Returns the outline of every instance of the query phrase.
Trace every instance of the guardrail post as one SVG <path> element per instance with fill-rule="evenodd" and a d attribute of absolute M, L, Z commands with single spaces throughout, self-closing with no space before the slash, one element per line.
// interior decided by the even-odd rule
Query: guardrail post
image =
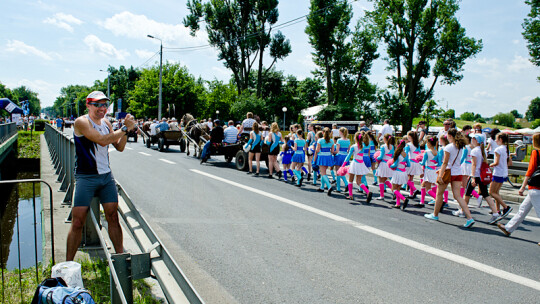
<path fill-rule="evenodd" d="M 63 135 L 61 140 L 62 142 L 62 170 L 61 175 L 62 173 L 62 179 L 61 181 L 62 183 L 59 190 L 62 191 L 66 191 L 68 187 L 69 175 L 69 142 L 70 144 L 69 138 Z"/>
<path fill-rule="evenodd" d="M 100 207 L 100 202 L 98 197 L 94 197 L 91 202 L 89 212 L 88 212 L 85 224 L 83 231 L 83 237 L 84 247 L 91 246 L 100 245 L 99 231 L 96 230 L 93 224 L 90 213 L 93 213 L 98 223 L 100 230 L 102 226 L 101 224 Z"/>
<path fill-rule="evenodd" d="M 122 290 L 127 303 L 133 303 L 133 285 L 131 273 L 131 255 L 128 253 L 121 254 L 112 254 L 111 259 L 117 274 L 120 284 Z M 110 284 L 111 304 L 118 304 L 122 303 L 114 281 L 111 273 L 110 278 Z"/>
<path fill-rule="evenodd" d="M 62 205 L 71 205 L 73 196 L 74 186 L 74 175 L 75 153 L 75 148 L 73 143 L 69 139 L 68 144 L 68 151 L 67 155 L 68 159 L 67 164 L 67 173 L 66 177 L 67 181 L 67 187 L 66 194 L 63 201 Z"/>

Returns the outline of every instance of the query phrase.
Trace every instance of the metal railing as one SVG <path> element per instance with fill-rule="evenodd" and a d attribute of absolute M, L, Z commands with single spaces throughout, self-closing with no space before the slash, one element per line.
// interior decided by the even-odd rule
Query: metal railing
<path fill-rule="evenodd" d="M 34 189 L 35 183 L 43 183 L 48 186 L 50 198 L 50 210 L 51 216 L 50 220 L 51 236 L 51 243 L 52 253 L 51 257 L 53 265 L 55 263 L 54 246 L 54 231 L 53 208 L 53 192 L 51 186 L 46 181 L 39 179 L 23 179 L 19 180 L 8 180 L 0 181 L 0 184 L 8 184 L 31 183 Z M 38 256 L 37 251 L 37 225 L 35 192 L 33 198 L 33 210 L 34 220 L 33 224 L 34 230 L 34 248 L 36 280 L 36 285 L 39 284 Z M 17 209 L 16 224 L 17 222 L 17 239 L 19 282 L 19 286 L 21 298 L 21 303 L 23 302 L 22 281 L 20 249 L 19 220 L 19 213 Z M 2 274 L 2 304 L 5 301 L 4 296 L 5 285 L 4 272 L 4 267 L 0 267 Z M 0 261 L 4 261 L 3 250 L 0 250 Z M 2 233 L 0 229 L 0 243 L 2 243 Z"/>
<path fill-rule="evenodd" d="M 7 140 L 17 133 L 17 128 L 15 123 L 8 123 L 6 124 L 1 124 L 0 127 L 0 144 L 4 143 Z"/>
<path fill-rule="evenodd" d="M 118 211 L 139 247 L 140 253 L 133 253 L 111 254 L 101 232 L 101 218 L 99 210 L 100 204 L 98 198 L 93 198 L 83 231 L 83 242 L 85 246 L 100 245 L 104 251 L 108 261 L 111 277 L 111 304 L 120 304 L 133 303 L 133 279 L 137 279 L 151 277 L 151 272 L 155 276 L 169 303 L 204 303 L 182 271 L 158 237 L 136 208 L 131 199 L 121 186 L 117 184 L 119 195 L 119 206 Z M 63 183 L 60 189 L 67 192 L 62 204 L 71 204 L 75 184 L 74 175 L 75 149 L 73 138 L 60 132 L 51 126 L 46 124 L 45 133 L 50 153 L 58 176 L 58 181 Z"/>

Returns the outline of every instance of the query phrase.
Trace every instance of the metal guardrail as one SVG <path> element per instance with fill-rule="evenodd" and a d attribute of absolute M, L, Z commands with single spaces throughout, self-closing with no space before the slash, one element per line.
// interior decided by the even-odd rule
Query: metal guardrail
<path fill-rule="evenodd" d="M 111 274 L 111 304 L 132 303 L 133 299 L 132 279 L 149 278 L 153 272 L 169 303 L 204 303 L 189 281 L 156 234 L 136 208 L 131 199 L 118 183 L 119 201 L 119 213 L 138 245 L 140 253 L 133 253 L 111 254 L 107 249 L 107 245 L 101 231 L 101 217 L 99 211 L 100 204 L 97 197 L 92 201 L 83 232 L 83 241 L 86 246 L 100 244 L 106 254 Z M 57 180 L 62 182 L 61 190 L 67 191 L 64 203 L 71 204 L 74 187 L 74 173 L 75 149 L 73 139 L 57 130 L 50 125 L 46 125 L 45 134 L 56 171 L 59 176 Z"/>
<path fill-rule="evenodd" d="M 50 210 L 51 216 L 50 221 L 51 227 L 51 243 L 52 255 L 51 255 L 53 264 L 55 263 L 54 246 L 54 232 L 53 209 L 53 192 L 51 187 L 46 181 L 39 179 L 23 179 L 19 180 L 8 180 L 0 181 L 0 184 L 8 184 L 31 183 L 33 184 L 38 183 L 43 183 L 48 186 L 49 190 L 50 200 Z M 33 224 L 34 230 L 34 241 L 35 261 L 36 281 L 36 285 L 39 284 L 38 257 L 37 254 L 37 236 L 36 225 L 37 221 L 36 216 L 36 203 L 35 199 L 36 195 L 34 193 L 33 200 L 33 210 L 34 220 Z M 21 304 L 23 301 L 22 285 L 21 262 L 20 254 L 19 219 L 19 215 L 17 211 L 17 239 L 18 245 L 17 247 L 18 251 L 19 281 L 19 285 L 21 297 Z M 4 276 L 4 267 L 0 267 L 2 271 L 2 304 L 4 301 L 4 292 L 5 288 L 4 283 L 5 283 Z M 4 254 L 2 250 L 0 250 L 0 254 Z M 2 236 L 0 229 L 0 240 Z M 3 262 L 3 256 L 0 258 Z"/>
<path fill-rule="evenodd" d="M 1 124 L 0 127 L 0 144 L 4 143 L 7 140 L 17 133 L 17 128 L 15 123 L 8 123 L 6 124 Z"/>

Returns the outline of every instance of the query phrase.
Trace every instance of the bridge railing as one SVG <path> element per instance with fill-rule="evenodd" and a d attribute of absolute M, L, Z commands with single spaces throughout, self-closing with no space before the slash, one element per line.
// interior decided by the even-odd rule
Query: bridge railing
<path fill-rule="evenodd" d="M 0 124 L 0 144 L 4 143 L 7 140 L 17 133 L 17 128 L 15 123 L 9 123 L 5 124 Z"/>
<path fill-rule="evenodd" d="M 119 213 L 138 246 L 139 253 L 130 253 L 114 254 L 110 253 L 101 230 L 101 218 L 99 208 L 100 204 L 98 198 L 94 198 L 90 206 L 83 234 L 83 242 L 84 246 L 101 245 L 107 257 L 111 276 L 110 287 L 112 304 L 123 303 L 132 303 L 133 295 L 132 280 L 155 276 L 166 298 L 169 303 L 204 303 L 162 242 L 136 208 L 130 197 L 121 186 L 117 184 L 119 196 Z M 60 132 L 50 125 L 46 125 L 45 134 L 51 155 L 58 177 L 58 181 L 62 181 L 62 187 L 66 193 L 63 204 L 71 204 L 74 186 L 74 172 L 75 150 L 73 138 Z"/>

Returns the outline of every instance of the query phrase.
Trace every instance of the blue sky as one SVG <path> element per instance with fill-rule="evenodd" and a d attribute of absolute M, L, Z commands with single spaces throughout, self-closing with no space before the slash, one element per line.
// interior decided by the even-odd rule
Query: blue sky
<path fill-rule="evenodd" d="M 51 106 L 62 87 L 72 84 L 91 85 L 95 79 L 104 79 L 108 74 L 98 71 L 110 65 L 117 67 L 121 65 L 138 67 L 158 62 L 158 55 L 147 62 L 159 49 L 159 41 L 145 37 L 149 34 L 162 38 L 165 47 L 179 47 L 203 45 L 207 44 L 204 31 L 192 38 L 182 24 L 183 17 L 187 14 L 186 1 L 181 0 L 135 1 L 50 1 L 4 0 L 0 6 L 3 16 L 3 27 L 0 33 L 0 82 L 11 88 L 24 85 L 38 92 L 43 107 Z M 436 85 L 435 97 L 444 108 L 454 108 L 458 115 L 466 111 L 472 111 L 487 116 L 516 109 L 521 113 L 525 112 L 531 99 L 540 95 L 540 83 L 536 81 L 540 69 L 530 64 L 525 42 L 521 34 L 521 25 L 529 10 L 522 0 L 463 0 L 458 15 L 469 36 L 484 40 L 484 49 L 477 57 L 467 61 L 463 81 L 453 86 Z M 280 30 L 290 39 L 293 52 L 286 60 L 277 63 L 277 68 L 302 79 L 309 76 L 315 67 L 311 59 L 311 48 L 304 30 L 307 22 L 302 22 Z M 164 60 L 185 64 L 191 73 L 209 80 L 215 78 L 228 81 L 230 73 L 217 58 L 215 50 L 209 48 L 204 50 L 184 52 L 164 52 Z M 282 1 L 279 5 L 280 15 L 279 23 L 307 14 L 309 9 L 309 0 Z M 385 70 L 386 62 L 379 60 L 373 67 L 371 81 L 383 87 L 387 85 L 386 78 L 390 72 Z M 353 26 L 366 8 L 370 9 L 371 5 L 368 1 L 360 0 L 352 3 L 354 9 Z M 380 47 L 381 59 L 385 51 Z"/>

